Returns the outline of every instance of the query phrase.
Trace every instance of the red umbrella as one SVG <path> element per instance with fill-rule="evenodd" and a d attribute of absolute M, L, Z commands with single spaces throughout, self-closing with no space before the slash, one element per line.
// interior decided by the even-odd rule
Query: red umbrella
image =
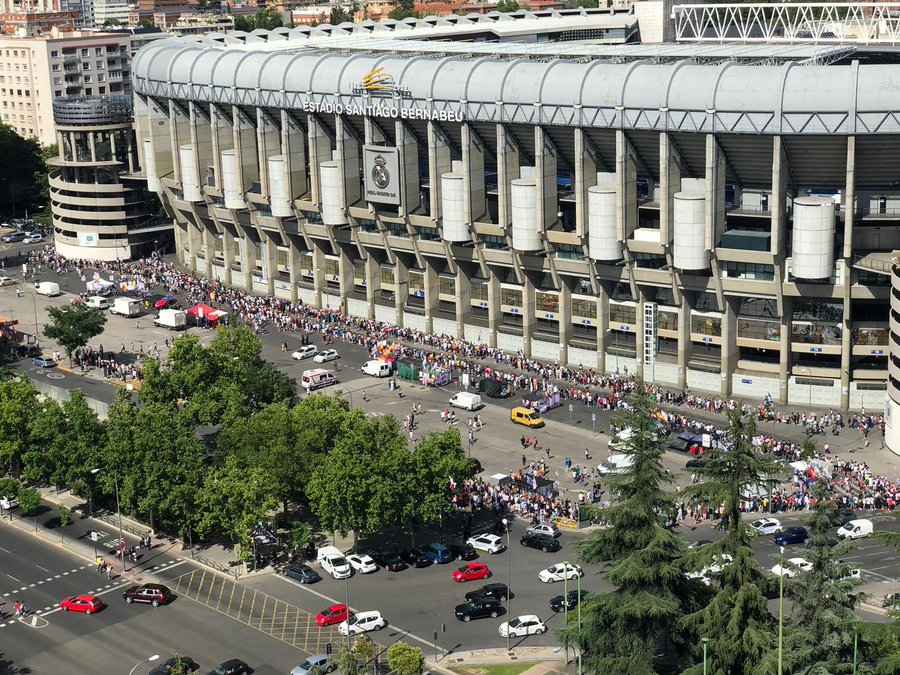
<path fill-rule="evenodd" d="M 164 308 L 168 305 L 168 301 L 164 299 L 160 299 L 155 303 L 154 307 L 158 309 Z"/>

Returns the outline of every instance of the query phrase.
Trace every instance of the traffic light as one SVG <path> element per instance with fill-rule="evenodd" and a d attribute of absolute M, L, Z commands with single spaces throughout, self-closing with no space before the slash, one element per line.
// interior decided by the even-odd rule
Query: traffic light
<path fill-rule="evenodd" d="M 436 642 L 438 639 L 438 632 L 436 631 L 434 631 L 433 636 L 433 640 Z"/>
<path fill-rule="evenodd" d="M 331 655 L 332 653 L 332 645 L 330 642 L 326 644 L 326 653 L 327 655 Z"/>

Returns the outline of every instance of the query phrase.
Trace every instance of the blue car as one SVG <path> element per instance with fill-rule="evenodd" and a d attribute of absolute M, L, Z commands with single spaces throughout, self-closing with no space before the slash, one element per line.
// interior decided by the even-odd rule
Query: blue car
<path fill-rule="evenodd" d="M 42 368 L 47 368 L 57 366 L 56 362 L 52 358 L 44 356 L 39 356 L 32 359 L 32 364 Z"/>
<path fill-rule="evenodd" d="M 444 564 L 449 563 L 455 560 L 455 557 L 449 548 L 441 544 L 434 543 L 427 546 L 422 549 L 425 556 L 434 563 L 439 564 Z"/>
<path fill-rule="evenodd" d="M 807 542 L 808 534 L 806 528 L 802 527 L 791 527 L 786 529 L 782 532 L 775 535 L 773 539 L 776 544 L 781 545 L 795 544 Z"/>

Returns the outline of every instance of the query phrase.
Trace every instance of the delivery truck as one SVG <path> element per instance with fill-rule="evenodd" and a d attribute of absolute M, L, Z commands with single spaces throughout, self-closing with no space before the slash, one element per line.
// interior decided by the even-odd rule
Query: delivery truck
<path fill-rule="evenodd" d="M 187 316 L 185 311 L 173 309 L 161 309 L 158 316 L 154 321 L 154 325 L 158 327 L 163 327 L 172 330 L 184 330 L 187 326 Z"/>
<path fill-rule="evenodd" d="M 41 282 L 36 285 L 35 289 L 37 294 L 48 296 L 57 296 L 61 295 L 60 287 L 56 282 Z"/>
<path fill-rule="evenodd" d="M 142 301 L 134 298 L 120 297 L 115 299 L 109 311 L 113 314 L 117 314 L 126 317 L 133 317 L 137 316 L 142 312 L 143 306 Z"/>

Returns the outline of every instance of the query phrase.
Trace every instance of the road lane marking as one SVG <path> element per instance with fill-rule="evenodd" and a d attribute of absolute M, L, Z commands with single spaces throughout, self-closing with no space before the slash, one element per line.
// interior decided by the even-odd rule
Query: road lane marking
<path fill-rule="evenodd" d="M 48 569 L 36 564 L 36 567 L 45 571 L 49 573 L 51 573 L 52 572 Z"/>
<path fill-rule="evenodd" d="M 7 576 L 14 580 L 15 581 L 21 583 L 21 580 L 7 573 Z"/>

